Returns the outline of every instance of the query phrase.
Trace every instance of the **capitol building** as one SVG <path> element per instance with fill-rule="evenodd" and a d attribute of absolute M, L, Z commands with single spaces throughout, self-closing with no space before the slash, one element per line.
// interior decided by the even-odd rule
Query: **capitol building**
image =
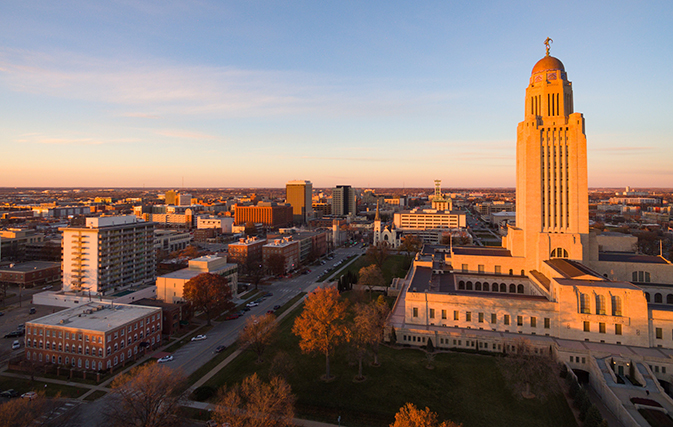
<path fill-rule="evenodd" d="M 620 400 L 618 377 L 635 364 L 637 377 L 642 377 L 649 390 L 673 409 L 673 400 L 666 394 L 673 380 L 673 265 L 663 257 L 633 253 L 624 241 L 636 237 L 611 235 L 599 236 L 589 229 L 587 167 L 587 145 L 584 116 L 574 110 L 573 88 L 563 63 L 550 55 L 547 43 L 547 54 L 533 66 L 525 96 L 524 119 L 517 126 L 516 162 L 516 226 L 510 226 L 499 247 L 425 245 L 400 285 L 401 291 L 390 319 L 398 343 L 421 347 L 431 340 L 435 348 L 509 352 L 518 338 L 524 337 L 537 349 L 552 349 L 557 358 L 578 372 L 583 371 L 609 407 L 616 413 L 628 412 Z"/>

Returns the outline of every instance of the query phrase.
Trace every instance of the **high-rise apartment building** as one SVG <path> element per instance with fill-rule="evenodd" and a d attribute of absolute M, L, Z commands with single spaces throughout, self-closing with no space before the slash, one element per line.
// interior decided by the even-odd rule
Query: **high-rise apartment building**
<path fill-rule="evenodd" d="M 63 290 L 68 291 L 88 290 L 92 294 L 108 294 L 116 290 L 143 284 L 152 284 L 155 280 L 156 274 L 154 240 L 154 223 L 142 221 L 132 215 L 118 216 L 87 218 L 85 227 L 71 227 L 61 228 L 63 235 Z"/>
<path fill-rule="evenodd" d="M 341 216 L 348 215 L 356 215 L 356 196 L 351 186 L 347 185 L 339 185 L 333 190 L 332 197 L 332 211 L 333 215 Z"/>
<path fill-rule="evenodd" d="M 309 181 L 295 180 L 297 181 L 289 181 L 286 185 L 286 202 L 292 206 L 293 210 L 293 219 L 296 224 L 304 224 L 313 217 L 312 196 L 312 183 Z"/>

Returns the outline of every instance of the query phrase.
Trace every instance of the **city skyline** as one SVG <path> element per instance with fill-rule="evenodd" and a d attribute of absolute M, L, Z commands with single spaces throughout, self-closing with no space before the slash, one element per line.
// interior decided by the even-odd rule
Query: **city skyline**
<path fill-rule="evenodd" d="M 669 187 L 673 181 L 672 106 L 666 101 L 672 87 L 667 75 L 673 33 L 669 24 L 673 7 L 664 1 L 646 4 L 612 3 L 609 10 L 597 3 L 573 3 L 552 12 L 526 3 L 477 5 L 370 3 L 356 6 L 294 2 L 289 5 L 189 2 L 136 4 L 124 2 L 105 4 L 36 2 L 5 5 L 0 24 L 0 143 L 5 161 L 0 172 L 1 187 L 283 187 L 288 180 L 310 179 L 318 189 L 346 183 L 355 187 L 430 187 L 433 179 L 441 178 L 445 188 L 514 187 L 516 124 L 523 119 L 522 96 L 532 64 L 544 56 L 543 39 L 554 38 L 550 53 L 564 62 L 570 81 L 579 88 L 574 108 L 588 119 L 587 136 L 590 187 Z"/>

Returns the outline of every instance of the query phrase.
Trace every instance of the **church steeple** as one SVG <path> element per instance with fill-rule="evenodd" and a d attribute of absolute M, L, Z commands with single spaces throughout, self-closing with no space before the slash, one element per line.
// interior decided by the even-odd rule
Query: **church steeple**
<path fill-rule="evenodd" d="M 379 205 L 379 200 L 377 197 L 377 203 L 375 217 L 374 221 L 378 221 L 380 222 Z"/>

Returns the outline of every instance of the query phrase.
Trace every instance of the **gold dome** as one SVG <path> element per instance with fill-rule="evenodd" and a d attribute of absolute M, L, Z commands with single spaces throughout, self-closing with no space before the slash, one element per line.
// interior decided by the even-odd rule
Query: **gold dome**
<path fill-rule="evenodd" d="M 532 73 L 533 75 L 539 72 L 548 71 L 554 71 L 559 70 L 564 72 L 565 70 L 563 63 L 558 59 L 554 57 L 547 55 L 537 62 L 533 68 Z"/>

